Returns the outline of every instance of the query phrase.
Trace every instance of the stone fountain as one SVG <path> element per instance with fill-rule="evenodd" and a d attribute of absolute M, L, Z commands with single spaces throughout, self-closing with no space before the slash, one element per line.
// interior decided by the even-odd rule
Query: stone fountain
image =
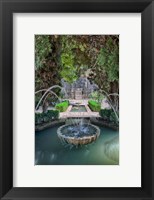
<path fill-rule="evenodd" d="M 88 123 L 83 123 L 81 122 L 77 124 L 66 124 L 58 128 L 57 133 L 58 136 L 62 143 L 66 143 L 78 146 L 79 145 L 83 145 L 88 144 L 93 142 L 99 137 L 100 133 L 100 129 L 96 126 Z"/>

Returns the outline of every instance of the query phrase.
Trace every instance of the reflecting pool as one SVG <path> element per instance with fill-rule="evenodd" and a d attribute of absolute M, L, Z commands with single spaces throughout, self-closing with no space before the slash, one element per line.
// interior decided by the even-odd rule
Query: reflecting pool
<path fill-rule="evenodd" d="M 76 105 L 78 106 L 74 105 L 76 106 L 73 105 L 71 111 L 72 112 L 87 112 L 86 107 L 83 105 Z"/>
<path fill-rule="evenodd" d="M 86 145 L 80 146 L 79 147 L 69 144 L 62 144 L 60 140 L 57 135 L 57 129 L 60 127 L 58 126 L 51 128 L 38 132 L 35 133 L 35 165 L 118 165 L 119 163 L 119 132 L 108 128 L 100 127 L 100 135 L 98 139 L 94 142 Z"/>

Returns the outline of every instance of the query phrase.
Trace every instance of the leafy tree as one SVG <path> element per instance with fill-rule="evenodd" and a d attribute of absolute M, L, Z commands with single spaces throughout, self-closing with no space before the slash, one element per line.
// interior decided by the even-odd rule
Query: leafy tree
<path fill-rule="evenodd" d="M 55 35 L 36 35 L 35 38 L 35 60 L 36 64 L 35 71 L 35 90 L 37 90 L 44 89 L 56 84 L 60 85 L 60 78 L 59 71 L 60 65 L 59 67 L 59 62 L 60 48 L 61 50 L 60 43 L 60 37 L 59 37 Z"/>
<path fill-rule="evenodd" d="M 118 81 L 119 79 L 119 50 L 118 45 L 116 45 L 114 44 L 112 39 L 110 38 L 109 38 L 106 44 L 106 47 L 102 48 L 98 57 L 97 62 L 98 60 L 98 65 L 102 67 L 102 71 L 103 69 L 106 73 L 108 78 L 109 83 L 110 82 Z"/>
<path fill-rule="evenodd" d="M 37 69 L 42 68 L 45 62 L 46 62 L 46 58 L 51 51 L 51 44 L 49 40 L 49 36 L 47 35 L 36 35 L 35 38 L 35 68 Z"/>
<path fill-rule="evenodd" d="M 100 89 L 104 90 L 110 93 L 113 92 L 118 92 L 118 88 L 119 72 L 119 37 L 117 36 L 106 36 L 104 41 L 105 41 L 103 45 L 101 47 L 98 54 L 94 57 L 96 58 L 95 61 L 94 65 L 90 68 L 91 70 L 89 77 L 97 83 Z"/>

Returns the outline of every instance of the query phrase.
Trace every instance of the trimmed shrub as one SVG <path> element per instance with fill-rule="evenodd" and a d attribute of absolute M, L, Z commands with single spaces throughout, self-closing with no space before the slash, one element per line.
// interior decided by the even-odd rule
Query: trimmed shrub
<path fill-rule="evenodd" d="M 112 109 L 101 109 L 99 113 L 100 115 L 103 119 L 104 120 L 110 122 L 114 124 L 118 124 L 117 118 L 116 118 L 115 114 Z"/>
<path fill-rule="evenodd" d="M 114 112 L 112 110 L 110 117 L 110 121 L 114 123 L 117 123 L 117 119 Z"/>
<path fill-rule="evenodd" d="M 100 103 L 97 102 L 93 100 L 89 100 L 88 103 L 88 104 L 92 111 L 99 112 L 101 110 L 101 106 Z"/>
<path fill-rule="evenodd" d="M 56 104 L 55 108 L 61 112 L 62 112 L 66 111 L 69 105 L 69 101 L 66 101 Z"/>
<path fill-rule="evenodd" d="M 35 124 L 40 124 L 49 122 L 59 118 L 59 111 L 57 110 L 49 110 L 45 113 L 35 113 Z"/>
<path fill-rule="evenodd" d="M 35 124 L 39 124 L 43 123 L 43 113 L 35 113 Z"/>
<path fill-rule="evenodd" d="M 48 118 L 53 119 L 58 119 L 59 117 L 59 111 L 57 110 L 48 110 L 47 114 L 46 112 Z"/>
<path fill-rule="evenodd" d="M 101 117 L 105 120 L 109 120 L 110 118 L 110 114 L 111 116 L 112 110 L 110 109 L 101 109 L 99 113 Z"/>
<path fill-rule="evenodd" d="M 41 96 L 36 95 L 35 98 L 35 108 L 39 102 L 39 101 L 41 97 Z"/>

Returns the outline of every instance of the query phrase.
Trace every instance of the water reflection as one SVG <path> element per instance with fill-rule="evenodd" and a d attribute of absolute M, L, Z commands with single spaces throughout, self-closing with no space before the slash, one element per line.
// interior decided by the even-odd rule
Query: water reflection
<path fill-rule="evenodd" d="M 76 148 L 76 146 L 68 144 L 61 144 L 61 143 L 57 135 L 57 131 L 58 127 L 53 127 L 55 128 L 50 128 L 40 132 L 35 133 L 35 165 L 115 165 L 119 164 L 119 135 L 118 131 L 115 131 L 111 129 L 105 128 L 100 127 L 101 132 L 100 133 L 100 137 L 93 143 Z"/>
<path fill-rule="evenodd" d="M 113 160 L 117 162 L 119 162 L 119 139 L 120 138 L 116 137 L 107 142 L 105 144 L 104 152 L 107 156 L 108 157 Z"/>

